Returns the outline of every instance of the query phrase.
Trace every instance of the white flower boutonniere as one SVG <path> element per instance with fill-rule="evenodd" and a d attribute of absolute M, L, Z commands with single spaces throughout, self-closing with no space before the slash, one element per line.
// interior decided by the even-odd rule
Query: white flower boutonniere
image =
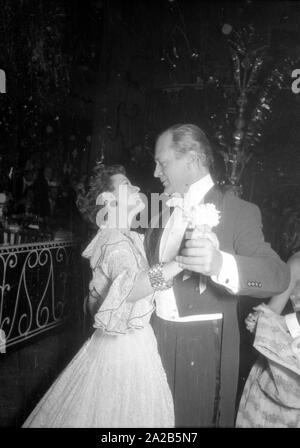
<path fill-rule="evenodd" d="M 188 229 L 193 230 L 193 238 L 197 238 L 210 231 L 219 224 L 220 220 L 220 211 L 217 210 L 214 204 L 207 203 L 205 204 L 199 204 L 195 206 L 187 207 L 183 207 L 183 216 L 187 223 Z"/>
<path fill-rule="evenodd" d="M 220 212 L 216 208 L 214 204 L 208 203 L 206 204 L 199 204 L 195 206 L 190 207 L 187 210 L 184 206 L 183 212 L 184 218 L 187 220 L 189 227 L 194 229 L 200 226 L 206 225 L 211 229 L 219 224 L 220 220 Z"/>

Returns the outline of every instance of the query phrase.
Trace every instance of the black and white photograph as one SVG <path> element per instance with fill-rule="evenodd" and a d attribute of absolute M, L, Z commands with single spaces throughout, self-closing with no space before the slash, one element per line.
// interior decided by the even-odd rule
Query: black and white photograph
<path fill-rule="evenodd" d="M 231 436 L 243 429 L 300 428 L 300 1 L 276 0 L 205 1 L 193 0 L 0 0 L 0 428 L 18 430 L 19 437 L 48 437 L 33 429 L 92 429 L 98 444 L 137 445 L 158 442 L 200 445 L 204 429 L 231 429 Z"/>

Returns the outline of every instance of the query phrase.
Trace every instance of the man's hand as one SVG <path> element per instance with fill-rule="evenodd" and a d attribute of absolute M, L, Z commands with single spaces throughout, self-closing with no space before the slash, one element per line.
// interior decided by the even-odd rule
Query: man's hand
<path fill-rule="evenodd" d="M 216 247 L 212 240 L 205 237 L 201 238 L 203 237 L 195 239 L 189 239 L 185 241 L 185 246 L 182 250 L 179 256 L 176 257 L 176 260 L 181 268 L 209 276 L 215 275 L 219 275 L 222 267 L 223 258 L 221 253 Z"/>

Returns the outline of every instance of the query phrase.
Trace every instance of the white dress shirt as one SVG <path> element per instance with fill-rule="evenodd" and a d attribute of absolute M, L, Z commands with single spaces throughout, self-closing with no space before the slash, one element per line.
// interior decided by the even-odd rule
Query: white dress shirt
<path fill-rule="evenodd" d="M 168 220 L 164 229 L 161 239 L 159 251 L 159 262 L 169 262 L 177 255 L 186 229 L 187 224 L 183 217 L 183 213 L 181 208 L 175 207 L 174 211 Z M 179 317 L 176 301 L 174 294 L 173 287 L 167 290 L 159 291 L 155 292 L 156 310 L 157 315 L 162 319 L 181 322 L 221 319 L 222 313 L 194 315 L 183 317 Z M 239 289 L 238 269 L 235 259 L 232 255 L 221 251 L 223 259 L 221 270 L 218 276 L 211 276 L 213 281 L 226 287 L 231 293 L 236 294 Z M 184 201 L 188 201 L 189 205 L 197 205 L 203 201 L 204 197 L 215 184 L 209 174 L 198 181 L 192 184 L 184 197 Z M 199 301 L 201 299 L 199 292 Z"/>

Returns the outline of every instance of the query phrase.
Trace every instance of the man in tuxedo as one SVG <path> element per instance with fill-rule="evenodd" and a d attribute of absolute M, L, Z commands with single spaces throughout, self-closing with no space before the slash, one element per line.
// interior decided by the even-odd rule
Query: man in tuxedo
<path fill-rule="evenodd" d="M 145 248 L 150 265 L 176 258 L 185 271 L 174 278 L 173 288 L 155 292 L 156 312 L 152 324 L 157 337 L 158 345 L 174 400 L 176 427 L 234 427 L 235 405 L 239 365 L 239 334 L 237 314 L 238 302 L 245 296 L 266 298 L 285 290 L 289 283 L 289 270 L 264 239 L 261 227 L 261 216 L 258 207 L 229 193 L 224 193 L 216 187 L 210 174 L 213 160 L 210 144 L 204 132 L 194 124 L 173 125 L 158 137 L 155 150 L 156 166 L 154 176 L 159 178 L 164 187 L 164 191 L 170 198 L 159 219 L 163 223 L 160 229 L 153 221 L 145 236 Z M 205 238 L 187 239 L 185 222 L 181 208 L 178 204 L 178 195 L 185 198 L 190 205 L 212 203 L 220 212 L 220 221 L 210 238 L 209 231 Z M 217 236 L 219 248 L 214 242 Z"/>

